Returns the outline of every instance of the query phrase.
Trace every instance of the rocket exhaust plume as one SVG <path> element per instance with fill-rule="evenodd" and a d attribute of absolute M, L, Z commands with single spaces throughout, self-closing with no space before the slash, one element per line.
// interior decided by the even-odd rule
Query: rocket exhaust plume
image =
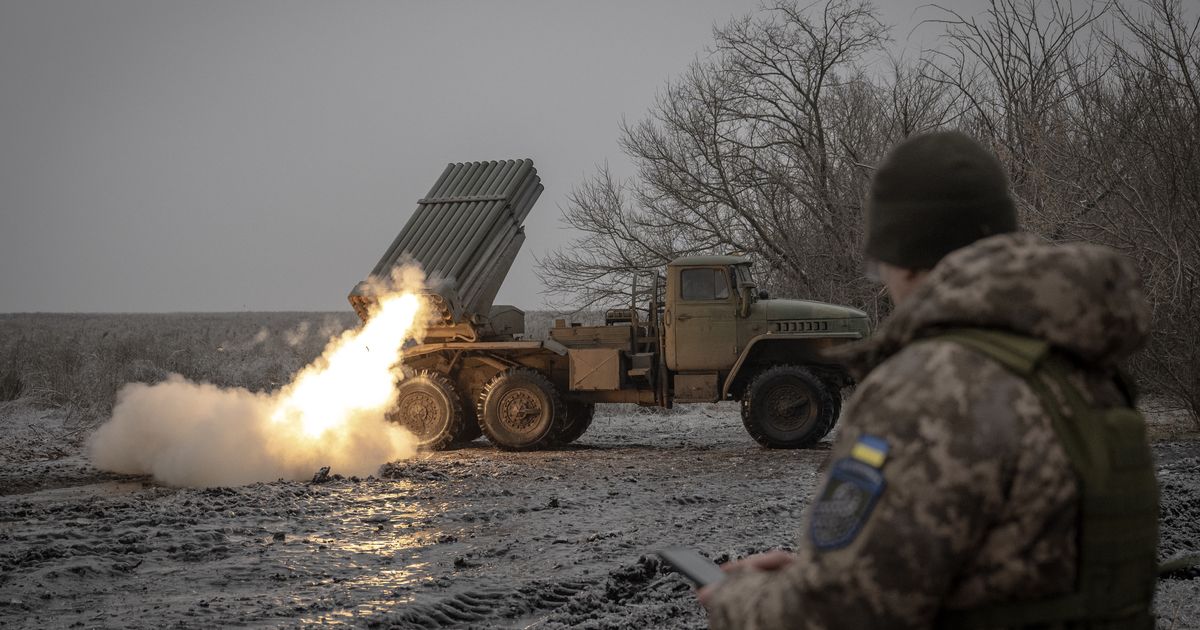
<path fill-rule="evenodd" d="M 296 374 L 291 382 L 276 392 L 264 393 L 191 382 L 176 374 L 158 385 L 131 383 L 120 389 L 112 418 L 95 432 L 89 443 L 90 458 L 100 469 L 129 474 L 150 474 L 163 483 L 179 486 L 239 485 L 259 481 L 309 478 L 321 465 L 346 475 L 372 475 L 381 464 L 413 456 L 416 441 L 409 432 L 384 417 L 395 402 L 395 383 L 403 376 L 398 367 L 405 341 L 423 336 L 423 303 L 417 294 L 424 280 L 418 267 L 398 268 L 366 324 L 331 340 L 320 357 Z"/>

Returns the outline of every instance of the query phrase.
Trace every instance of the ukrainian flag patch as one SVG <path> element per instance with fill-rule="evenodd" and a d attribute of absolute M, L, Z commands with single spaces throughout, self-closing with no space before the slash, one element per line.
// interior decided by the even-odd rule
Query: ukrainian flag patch
<path fill-rule="evenodd" d="M 886 460 L 889 451 L 889 447 L 886 440 L 872 435 L 862 435 L 851 449 L 851 458 L 855 460 L 877 469 L 881 468 Z"/>
<path fill-rule="evenodd" d="M 841 548 L 852 542 L 869 519 L 875 506 L 885 487 L 886 483 L 880 470 L 851 457 L 846 457 L 835 462 L 831 469 L 826 483 L 812 507 L 809 533 L 816 550 L 826 551 Z"/>
<path fill-rule="evenodd" d="M 820 490 L 812 508 L 809 529 L 811 539 L 816 549 L 826 551 L 842 548 L 852 542 L 868 521 L 887 484 L 881 470 L 890 450 L 886 440 L 877 436 L 863 435 L 853 445 L 849 456 L 834 462 L 828 475 L 825 486 Z"/>

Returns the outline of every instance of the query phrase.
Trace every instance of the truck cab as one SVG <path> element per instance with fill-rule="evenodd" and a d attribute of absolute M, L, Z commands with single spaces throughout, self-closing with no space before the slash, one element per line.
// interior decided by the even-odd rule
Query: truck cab
<path fill-rule="evenodd" d="M 771 299 L 758 289 L 753 277 L 750 260 L 740 256 L 694 256 L 675 259 L 667 267 L 665 305 L 662 317 L 666 366 L 674 375 L 674 400 L 681 402 L 715 401 L 740 397 L 746 381 L 765 366 L 786 362 L 801 364 L 818 373 L 831 388 L 839 388 L 849 379 L 837 368 L 821 357 L 821 350 L 838 344 L 863 338 L 871 331 L 866 313 L 852 308 L 805 300 Z"/>

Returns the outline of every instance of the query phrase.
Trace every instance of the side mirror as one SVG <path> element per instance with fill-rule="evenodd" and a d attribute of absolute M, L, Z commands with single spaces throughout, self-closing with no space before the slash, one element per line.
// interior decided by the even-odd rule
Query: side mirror
<path fill-rule="evenodd" d="M 749 316 L 751 304 L 753 300 L 753 285 L 746 285 L 739 287 L 739 316 L 745 318 Z"/>
<path fill-rule="evenodd" d="M 757 295 L 758 299 L 762 300 L 766 300 L 769 299 L 769 293 L 765 290 L 760 290 Z"/>

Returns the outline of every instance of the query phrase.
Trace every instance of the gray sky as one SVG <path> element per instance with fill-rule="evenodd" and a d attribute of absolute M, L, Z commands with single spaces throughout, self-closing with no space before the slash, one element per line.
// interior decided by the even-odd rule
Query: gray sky
<path fill-rule="evenodd" d="M 0 311 L 77 311 L 345 310 L 348 290 L 370 270 L 447 162 L 531 157 L 547 188 L 526 223 L 527 242 L 497 301 L 534 309 L 543 303 L 532 257 L 568 240 L 558 209 L 569 189 L 606 160 L 621 175 L 632 171 L 616 144 L 618 121 L 641 118 L 666 80 L 679 72 L 711 42 L 711 25 L 755 8 L 757 0 L 473 2 L 340 2 L 285 0 L 0 0 Z M 897 40 L 907 39 L 919 0 L 881 3 Z"/>

